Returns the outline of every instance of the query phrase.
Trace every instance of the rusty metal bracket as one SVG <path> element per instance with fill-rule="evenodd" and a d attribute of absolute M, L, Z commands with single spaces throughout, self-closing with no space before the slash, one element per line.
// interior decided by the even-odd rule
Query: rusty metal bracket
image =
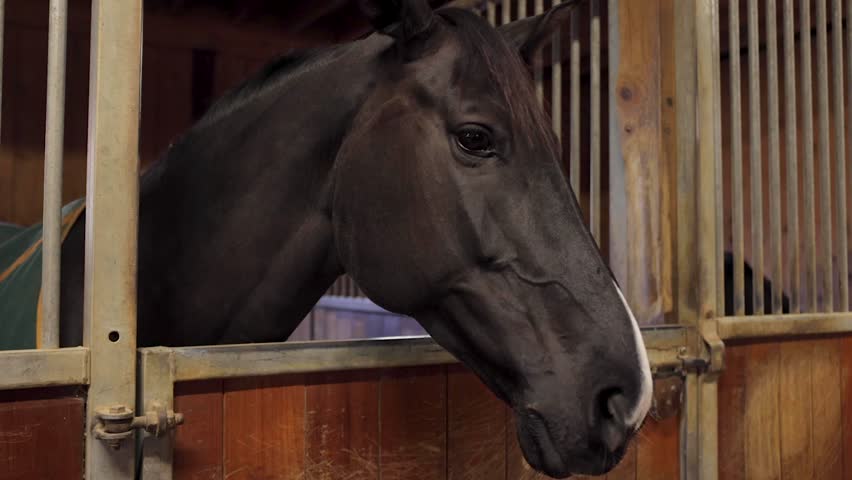
<path fill-rule="evenodd" d="M 159 437 L 174 429 L 183 423 L 183 414 L 166 409 L 156 403 L 143 416 L 134 416 L 133 410 L 123 405 L 118 405 L 96 409 L 96 423 L 94 427 L 94 436 L 109 445 L 114 449 L 119 449 L 123 440 L 132 436 L 137 429 L 142 429 L 154 436 Z"/>

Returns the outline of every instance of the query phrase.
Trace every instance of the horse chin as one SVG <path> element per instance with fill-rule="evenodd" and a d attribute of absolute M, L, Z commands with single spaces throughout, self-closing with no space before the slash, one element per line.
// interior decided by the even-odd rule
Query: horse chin
<path fill-rule="evenodd" d="M 555 443 L 545 421 L 538 414 L 527 412 L 515 416 L 518 427 L 518 440 L 527 463 L 536 470 L 556 479 L 562 479 L 569 478 L 573 475 L 590 475 L 595 476 L 605 474 L 617 465 L 627 449 L 621 449 L 617 452 L 605 454 L 600 451 L 600 456 L 596 458 L 590 457 L 587 449 L 577 448 L 566 451 Z"/>

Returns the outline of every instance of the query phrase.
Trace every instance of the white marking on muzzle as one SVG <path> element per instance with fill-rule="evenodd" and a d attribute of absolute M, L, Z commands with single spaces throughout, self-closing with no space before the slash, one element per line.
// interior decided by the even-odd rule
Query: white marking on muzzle
<path fill-rule="evenodd" d="M 646 350 L 641 332 L 638 323 L 618 285 L 614 283 L 615 287 L 622 302 L 631 320 L 641 373 L 641 382 L 639 396 L 639 400 L 636 406 L 626 419 L 626 423 L 636 429 L 650 408 L 653 394 L 653 381 Z"/>

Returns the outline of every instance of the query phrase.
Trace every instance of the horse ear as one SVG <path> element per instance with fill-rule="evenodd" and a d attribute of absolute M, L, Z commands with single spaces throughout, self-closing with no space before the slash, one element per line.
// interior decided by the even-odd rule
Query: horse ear
<path fill-rule="evenodd" d="M 434 21 L 433 11 L 427 0 L 359 0 L 360 9 L 366 16 L 375 30 L 401 41 L 410 40 L 431 29 Z"/>
<path fill-rule="evenodd" d="M 579 0 L 568 0 L 553 7 L 546 12 L 538 15 L 509 23 L 498 28 L 498 30 L 510 44 L 518 51 L 525 63 L 532 65 L 536 53 L 550 40 L 551 36 L 570 16 L 572 9 Z"/>

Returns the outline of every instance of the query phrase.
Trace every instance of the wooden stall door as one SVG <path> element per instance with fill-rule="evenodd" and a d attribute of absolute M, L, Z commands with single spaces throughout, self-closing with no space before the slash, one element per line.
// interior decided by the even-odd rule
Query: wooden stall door
<path fill-rule="evenodd" d="M 445 480 L 546 480 L 526 465 L 518 446 L 511 416 L 503 404 L 461 365 L 441 366 L 299 375 L 185 383 L 176 385 L 175 406 L 187 419 L 176 433 L 174 478 L 185 479 L 386 480 L 392 479 Z M 675 480 L 679 478 L 679 418 L 675 416 L 659 422 L 649 419 L 622 463 L 604 479 L 614 480 Z"/>
<path fill-rule="evenodd" d="M 852 337 L 802 339 L 731 345 L 726 356 L 726 370 L 719 381 L 719 470 L 721 480 L 754 479 L 806 479 L 825 480 L 852 479 L 852 356 Z"/>

